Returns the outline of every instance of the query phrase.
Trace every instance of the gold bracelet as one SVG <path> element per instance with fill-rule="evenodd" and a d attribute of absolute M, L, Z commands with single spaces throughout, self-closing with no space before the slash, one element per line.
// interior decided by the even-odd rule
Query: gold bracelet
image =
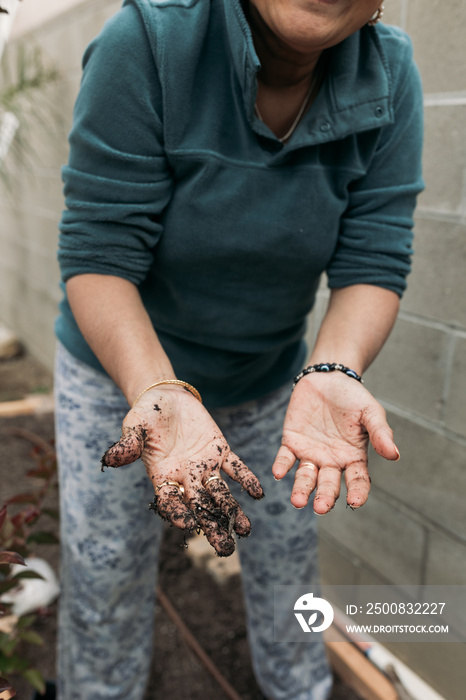
<path fill-rule="evenodd" d="M 137 397 L 131 406 L 134 407 L 135 405 L 145 392 L 160 385 L 166 384 L 179 385 L 184 387 L 188 391 L 196 398 L 202 403 L 202 399 L 199 392 L 193 386 L 186 382 L 181 380 L 171 379 L 165 379 L 152 384 L 145 388 Z"/>

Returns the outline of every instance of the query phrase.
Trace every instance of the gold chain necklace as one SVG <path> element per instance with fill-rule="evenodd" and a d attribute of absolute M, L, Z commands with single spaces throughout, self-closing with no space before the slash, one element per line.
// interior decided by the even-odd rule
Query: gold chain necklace
<path fill-rule="evenodd" d="M 314 89 L 316 84 L 317 78 L 317 73 L 315 72 L 314 76 L 309 89 L 294 121 L 290 128 L 283 137 L 277 137 L 281 143 L 285 143 L 289 139 L 296 129 L 305 111 Z M 255 113 L 258 118 L 264 123 L 264 121 L 256 101 L 254 108 Z"/>

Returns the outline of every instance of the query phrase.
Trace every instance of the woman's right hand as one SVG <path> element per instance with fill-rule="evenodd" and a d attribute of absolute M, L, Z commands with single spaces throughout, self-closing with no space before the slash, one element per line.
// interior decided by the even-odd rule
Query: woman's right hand
<path fill-rule="evenodd" d="M 163 518 L 179 528 L 189 530 L 200 527 L 219 556 L 229 556 L 235 549 L 233 531 L 240 536 L 248 536 L 251 528 L 250 522 L 230 492 L 226 483 L 221 477 L 220 469 L 236 481 L 255 499 L 261 499 L 264 494 L 258 479 L 230 449 L 222 433 L 206 409 L 192 394 L 180 386 L 161 385 L 147 391 L 140 397 L 124 419 L 121 439 L 108 449 L 102 459 L 102 467 L 117 467 L 131 463 L 141 457 L 155 490 L 154 508 Z"/>

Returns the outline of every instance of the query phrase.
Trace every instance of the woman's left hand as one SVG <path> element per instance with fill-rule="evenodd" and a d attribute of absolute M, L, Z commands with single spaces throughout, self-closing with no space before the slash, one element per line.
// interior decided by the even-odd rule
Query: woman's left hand
<path fill-rule="evenodd" d="M 367 449 L 369 440 L 377 453 L 388 460 L 399 460 L 399 452 L 393 440 L 393 433 L 387 422 L 385 410 L 363 386 L 352 378 L 338 372 L 329 374 L 317 373 L 303 377 L 294 388 L 285 419 L 282 443 L 273 466 L 273 475 L 281 480 L 299 460 L 290 502 L 297 508 L 302 508 L 307 504 L 310 494 L 316 489 L 314 511 L 321 516 L 330 511 L 339 497 L 341 476 L 344 470 L 347 493 L 347 504 L 354 509 L 363 505 L 367 500 L 370 489 Z"/>

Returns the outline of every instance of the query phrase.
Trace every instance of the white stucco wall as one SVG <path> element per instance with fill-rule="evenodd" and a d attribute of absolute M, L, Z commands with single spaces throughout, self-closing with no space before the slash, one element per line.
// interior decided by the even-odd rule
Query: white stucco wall
<path fill-rule="evenodd" d="M 83 2 L 83 0 L 23 0 L 19 3 L 19 7 L 14 21 L 11 33 L 11 38 L 13 39 L 20 36 L 45 23 L 57 15 Z"/>

